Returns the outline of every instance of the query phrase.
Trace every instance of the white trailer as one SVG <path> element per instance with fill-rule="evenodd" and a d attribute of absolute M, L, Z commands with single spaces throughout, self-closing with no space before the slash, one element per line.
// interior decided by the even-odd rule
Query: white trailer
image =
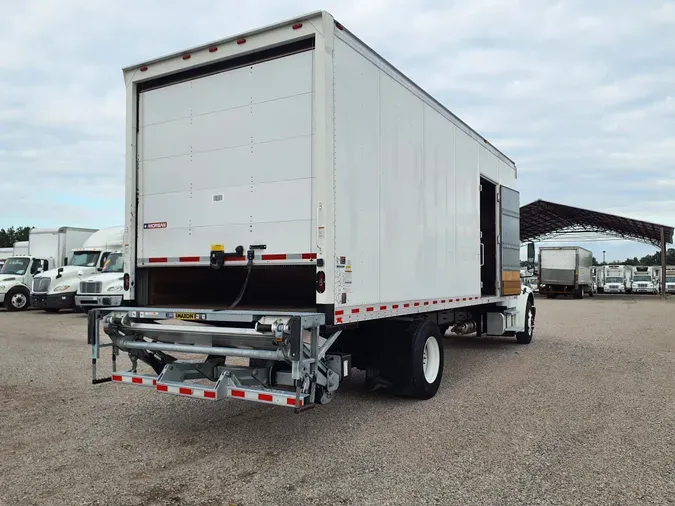
<path fill-rule="evenodd" d="M 32 229 L 29 234 L 29 240 L 23 244 L 16 242 L 14 248 L 14 254 L 8 258 L 0 271 L 0 304 L 4 304 L 9 311 L 19 311 L 27 309 L 30 305 L 30 288 L 36 276 L 40 275 L 47 270 L 60 268 L 68 263 L 68 254 L 71 249 L 82 245 L 95 230 L 75 227 L 60 227 L 51 229 Z"/>
<path fill-rule="evenodd" d="M 124 230 L 123 227 L 110 227 L 91 232 L 85 241 L 66 250 L 70 255 L 70 259 L 66 256 L 63 264 L 57 268 L 46 270 L 34 278 L 30 295 L 31 306 L 41 308 L 48 312 L 57 312 L 61 309 L 76 309 L 75 296 L 82 277 L 101 271 L 109 255 L 113 252 L 122 248 Z"/>
<path fill-rule="evenodd" d="M 547 298 L 554 298 L 560 295 L 571 295 L 575 298 L 583 298 L 584 294 L 594 296 L 593 281 L 591 273 L 592 265 L 592 252 L 577 246 L 568 246 L 566 247 L 543 247 L 539 249 L 539 290 L 541 294 L 546 294 Z"/>
<path fill-rule="evenodd" d="M 605 276 L 604 293 L 613 293 L 622 294 L 627 292 L 627 271 L 629 271 L 626 266 L 613 264 L 614 265 L 608 265 L 604 267 Z"/>
<path fill-rule="evenodd" d="M 93 348 L 93 382 L 112 381 L 152 387 L 159 392 L 213 400 L 229 397 L 299 408 L 328 401 L 353 366 L 367 371 L 367 380 L 422 399 L 434 396 L 444 373 L 444 331 L 512 336 L 520 343 L 531 342 L 535 311 L 531 290 L 519 283 L 519 199 L 515 164 L 326 13 L 319 12 L 126 68 L 124 74 L 127 97 L 126 209 L 124 298 L 131 307 L 91 310 L 88 339 Z M 131 354 L 133 371 L 97 379 L 96 361 L 104 344 Z M 205 362 L 174 360 L 169 354 L 185 352 L 205 354 Z M 248 367 L 227 366 L 225 356 L 249 358 Z M 97 321 L 102 317 L 111 343 L 101 343 Z M 200 323 L 188 326 L 164 321 L 178 319 Z M 190 382 L 195 377 L 211 379 L 211 385 Z M 137 370 L 138 359 L 150 367 L 148 373 Z"/>

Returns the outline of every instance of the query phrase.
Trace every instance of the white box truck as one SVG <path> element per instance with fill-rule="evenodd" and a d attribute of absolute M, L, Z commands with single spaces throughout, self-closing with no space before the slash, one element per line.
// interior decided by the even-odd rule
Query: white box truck
<path fill-rule="evenodd" d="M 11 247 L 7 248 L 0 248 L 0 270 L 7 258 L 11 257 L 13 254 L 13 249 L 14 248 Z"/>
<path fill-rule="evenodd" d="M 618 265 L 612 264 L 604 267 L 605 275 L 604 293 L 610 293 L 623 294 L 627 292 L 626 287 L 627 281 L 627 267 L 623 265 Z"/>
<path fill-rule="evenodd" d="M 96 307 L 105 307 L 118 306 L 122 305 L 123 299 L 123 276 L 124 272 L 123 253 L 121 250 L 113 252 L 108 256 L 100 273 L 85 277 L 81 279 L 75 298 L 75 302 L 78 307 L 86 311 Z"/>
<path fill-rule="evenodd" d="M 32 306 L 43 309 L 48 312 L 57 312 L 61 309 L 76 309 L 75 297 L 81 278 L 102 270 L 109 254 L 122 248 L 124 227 L 111 227 L 98 230 L 89 236 L 80 247 L 72 248 L 71 257 L 67 263 L 55 269 L 48 270 L 33 278 L 30 300 Z"/>
<path fill-rule="evenodd" d="M 592 252 L 577 246 L 569 246 L 565 247 L 540 247 L 539 252 L 540 277 L 539 290 L 541 294 L 545 294 L 549 298 L 554 298 L 560 295 L 571 295 L 575 298 L 583 298 L 585 294 L 593 297 L 593 282 L 591 274 L 592 262 Z"/>
<path fill-rule="evenodd" d="M 635 266 L 633 269 L 632 285 L 631 286 L 633 293 L 641 293 L 658 294 L 659 289 L 656 275 L 652 266 Z"/>
<path fill-rule="evenodd" d="M 444 370 L 444 331 L 511 336 L 521 344 L 532 340 L 535 312 L 532 291 L 520 284 L 519 200 L 516 164 L 323 11 L 126 68 L 124 74 L 127 97 L 126 210 L 124 296 L 126 307 L 90 310 L 88 339 L 93 348 L 93 382 L 111 381 L 150 387 L 160 392 L 208 400 L 234 398 L 301 409 L 329 401 L 352 367 L 365 370 L 367 381 L 420 399 L 435 396 Z M 129 353 L 133 365 L 130 372 L 114 372 L 110 378 L 97 378 L 96 365 L 103 345 Z M 202 363 L 177 359 L 172 353 L 202 354 Z M 248 366 L 230 366 L 224 357 L 248 358 Z M 99 336 L 101 317 L 110 343 Z"/>
<path fill-rule="evenodd" d="M 666 266 L 666 293 L 675 293 L 675 266 Z"/>
<path fill-rule="evenodd" d="M 81 246 L 95 230 L 75 227 L 60 227 L 51 229 L 32 229 L 29 234 L 29 239 L 25 244 L 15 243 L 14 254 L 8 258 L 0 271 L 0 304 L 4 304 L 9 311 L 19 311 L 27 309 L 30 305 L 30 288 L 35 277 L 50 269 L 60 268 L 67 263 L 69 250 Z"/>

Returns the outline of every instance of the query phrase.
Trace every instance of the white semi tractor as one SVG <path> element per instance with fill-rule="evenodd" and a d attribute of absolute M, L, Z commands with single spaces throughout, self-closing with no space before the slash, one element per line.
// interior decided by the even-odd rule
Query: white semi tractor
<path fill-rule="evenodd" d="M 123 251 L 113 251 L 107 258 L 101 272 L 87 277 L 82 277 L 75 298 L 75 302 L 77 306 L 86 311 L 96 307 L 102 307 L 121 306 L 123 302 L 123 278 L 124 270 Z"/>
<path fill-rule="evenodd" d="M 9 311 L 19 311 L 27 309 L 30 305 L 30 288 L 35 277 L 50 269 L 59 268 L 67 264 L 69 252 L 74 248 L 81 246 L 96 230 L 92 229 L 70 227 L 61 227 L 50 229 L 32 229 L 29 234 L 29 242 L 15 244 L 12 256 L 8 258 L 0 271 L 0 304 L 4 304 Z"/>
<path fill-rule="evenodd" d="M 423 400 L 435 396 L 444 373 L 444 332 L 507 336 L 523 344 L 531 342 L 536 319 L 532 292 L 520 282 L 519 196 L 516 164 L 326 13 L 318 12 L 129 67 L 124 72 L 127 101 L 126 205 L 124 307 L 90 310 L 88 339 L 93 348 L 93 383 L 109 381 L 152 388 L 158 392 L 209 400 L 231 398 L 302 409 L 328 402 L 353 367 L 366 371 L 366 381 Z M 113 372 L 110 378 L 97 378 L 96 364 L 104 345 L 113 350 Z M 116 371 L 116 351 L 127 352 L 132 360 L 131 372 Z M 230 366 L 225 357 L 247 358 L 248 366 Z M 171 354 L 201 354 L 203 361 L 183 360 Z"/>
<path fill-rule="evenodd" d="M 57 312 L 62 309 L 76 309 L 75 297 L 81 278 L 102 270 L 109 254 L 122 248 L 124 227 L 112 227 L 101 229 L 90 235 L 80 247 L 73 249 L 68 263 L 55 269 L 48 270 L 33 278 L 32 288 L 30 294 L 31 306 L 43 309 L 48 312 Z"/>
<path fill-rule="evenodd" d="M 627 273 L 628 269 L 623 265 L 612 264 L 604 266 L 605 281 L 604 284 L 604 293 L 610 293 L 623 294 L 627 292 Z"/>

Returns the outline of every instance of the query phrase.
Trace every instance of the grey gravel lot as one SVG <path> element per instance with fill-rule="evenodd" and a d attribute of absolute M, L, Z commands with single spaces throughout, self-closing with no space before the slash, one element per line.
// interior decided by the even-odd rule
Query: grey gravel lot
<path fill-rule="evenodd" d="M 396 504 L 489 505 L 542 504 L 601 505 L 675 505 L 675 304 L 648 297 L 604 297 L 582 300 L 539 300 L 535 339 L 530 346 L 519 346 L 510 339 L 447 338 L 444 382 L 436 398 L 423 402 L 366 392 L 359 376 L 344 384 L 333 403 L 295 416 L 291 410 L 231 400 L 215 403 L 159 394 L 150 389 L 110 384 L 90 385 L 90 352 L 85 343 L 85 318 L 82 314 L 0 313 L 0 504 L 14 505 L 276 505 L 377 505 Z"/>

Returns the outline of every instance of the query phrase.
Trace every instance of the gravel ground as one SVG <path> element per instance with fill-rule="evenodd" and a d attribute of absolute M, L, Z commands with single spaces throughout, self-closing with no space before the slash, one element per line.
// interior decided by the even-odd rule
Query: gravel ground
<path fill-rule="evenodd" d="M 295 416 L 291 410 L 232 400 L 214 403 L 158 394 L 152 390 L 109 384 L 91 386 L 89 349 L 85 343 L 85 319 L 81 314 L 1 313 L 0 323 L 0 504 L 13 506 L 89 504 L 106 505 L 383 505 L 387 504 L 496 505 L 536 504 L 605 505 L 675 505 L 675 305 L 647 297 L 605 297 L 582 300 L 538 300 L 537 328 L 531 346 L 518 346 L 510 339 L 447 338 L 445 378 L 438 395 L 430 401 L 414 401 L 364 391 L 361 377 L 345 382 L 333 403 Z"/>

